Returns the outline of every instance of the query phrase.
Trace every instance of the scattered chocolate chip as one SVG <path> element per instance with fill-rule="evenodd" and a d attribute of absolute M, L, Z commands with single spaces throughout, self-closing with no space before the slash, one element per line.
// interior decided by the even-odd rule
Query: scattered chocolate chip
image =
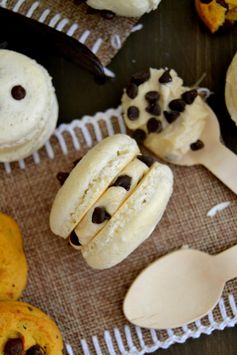
<path fill-rule="evenodd" d="M 164 115 L 167 121 L 167 122 L 171 124 L 172 123 L 179 117 L 180 113 L 181 112 L 173 111 L 164 111 Z"/>
<path fill-rule="evenodd" d="M 26 355 L 42 355 L 46 354 L 44 350 L 41 346 L 37 344 L 38 345 L 35 345 L 30 348 L 26 351 Z"/>
<path fill-rule="evenodd" d="M 161 84 L 165 84 L 171 82 L 172 82 L 172 76 L 170 74 L 170 69 L 167 69 L 162 75 L 159 79 L 159 81 Z"/>
<path fill-rule="evenodd" d="M 132 136 L 136 141 L 139 144 L 141 144 L 144 140 L 146 138 L 146 134 L 144 130 L 140 129 L 138 129 L 134 131 Z"/>
<path fill-rule="evenodd" d="M 151 167 L 155 161 L 155 159 L 153 157 L 144 155 L 140 155 L 136 157 L 138 158 L 136 159 L 138 159 L 148 166 L 149 167 Z"/>
<path fill-rule="evenodd" d="M 23 342 L 23 338 L 16 338 L 12 339 L 9 339 L 5 345 L 3 351 L 4 355 L 21 355 L 23 354 L 24 346 Z"/>
<path fill-rule="evenodd" d="M 92 15 L 100 13 L 100 10 L 98 10 L 88 6 L 87 11 L 87 13 L 88 15 Z"/>
<path fill-rule="evenodd" d="M 191 144 L 190 146 L 191 150 L 196 151 L 201 149 L 204 148 L 204 144 L 201 140 L 197 140 L 197 141 Z"/>
<path fill-rule="evenodd" d="M 88 0 L 74 0 L 74 4 L 77 5 L 81 5 L 81 4 L 86 2 Z"/>
<path fill-rule="evenodd" d="M 159 100 L 160 96 L 159 92 L 157 91 L 150 91 L 146 93 L 145 98 L 149 103 L 154 103 Z"/>
<path fill-rule="evenodd" d="M 80 158 L 76 159 L 74 162 L 73 160 L 73 165 L 74 167 L 79 163 L 82 158 Z"/>
<path fill-rule="evenodd" d="M 147 123 L 147 128 L 149 133 L 156 132 L 158 133 L 162 131 L 162 125 L 161 121 L 153 117 L 149 119 Z"/>
<path fill-rule="evenodd" d="M 56 177 L 60 184 L 62 186 L 66 180 L 68 178 L 69 174 L 68 172 L 60 172 L 58 173 L 57 173 Z"/>
<path fill-rule="evenodd" d="M 181 112 L 183 112 L 185 108 L 186 104 L 184 100 L 180 99 L 176 99 L 172 100 L 169 104 L 169 108 L 174 111 Z"/>
<path fill-rule="evenodd" d="M 153 103 L 149 105 L 146 109 L 146 111 L 152 115 L 159 116 L 161 113 L 161 109 L 159 104 L 157 103 Z"/>
<path fill-rule="evenodd" d="M 150 77 L 150 70 L 146 71 L 144 71 L 136 73 L 132 76 L 131 81 L 132 82 L 136 84 L 138 86 L 147 81 Z"/>
<path fill-rule="evenodd" d="M 81 245 L 79 241 L 78 237 L 74 231 L 70 234 L 69 239 L 71 244 L 76 246 L 80 246 Z"/>
<path fill-rule="evenodd" d="M 109 220 L 111 217 L 111 216 L 106 210 L 104 207 L 96 207 L 94 210 L 92 217 L 92 222 L 96 224 L 100 224 L 104 222 L 105 220 Z"/>
<path fill-rule="evenodd" d="M 126 190 L 128 191 L 130 190 L 132 178 L 130 176 L 126 175 L 123 175 L 119 176 L 113 184 L 112 186 L 118 186 L 122 187 Z"/>
<path fill-rule="evenodd" d="M 182 99 L 184 100 L 186 104 L 191 105 L 194 101 L 198 94 L 197 90 L 193 89 L 183 93 L 182 95 Z"/>
<path fill-rule="evenodd" d="M 129 98 L 133 99 L 137 96 L 138 92 L 138 88 L 136 84 L 134 83 L 129 83 L 127 87 L 126 92 Z"/>
<path fill-rule="evenodd" d="M 101 17 L 105 19 L 110 20 L 114 18 L 116 16 L 114 12 L 107 10 L 101 10 L 100 13 Z"/>
<path fill-rule="evenodd" d="M 139 108 L 135 106 L 130 106 L 127 111 L 127 115 L 130 120 L 133 121 L 138 119 L 139 115 L 140 111 L 139 113 Z"/>
<path fill-rule="evenodd" d="M 12 88 L 11 93 L 12 97 L 16 100 L 20 100 L 24 99 L 24 98 L 26 95 L 26 91 L 21 85 L 17 85 Z"/>

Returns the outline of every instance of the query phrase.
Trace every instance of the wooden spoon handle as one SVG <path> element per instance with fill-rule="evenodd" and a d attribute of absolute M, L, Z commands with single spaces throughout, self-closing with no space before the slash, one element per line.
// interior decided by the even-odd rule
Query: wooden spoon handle
<path fill-rule="evenodd" d="M 203 165 L 209 170 L 229 188 L 237 195 L 237 155 L 230 150 L 219 142 L 215 142 L 217 143 L 210 148 L 201 156 L 200 163 Z"/>
<path fill-rule="evenodd" d="M 220 265 L 220 269 L 226 281 L 230 280 L 236 277 L 237 277 L 237 245 L 234 246 L 215 256 L 216 257 L 218 261 L 218 265 Z"/>

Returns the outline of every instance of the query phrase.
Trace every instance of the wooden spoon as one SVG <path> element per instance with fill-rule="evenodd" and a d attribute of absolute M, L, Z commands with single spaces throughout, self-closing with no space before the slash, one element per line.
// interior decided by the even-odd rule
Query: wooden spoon
<path fill-rule="evenodd" d="M 235 154 L 220 142 L 220 130 L 218 120 L 214 112 L 208 107 L 210 113 L 209 118 L 200 139 L 204 144 L 204 148 L 196 151 L 191 150 L 186 154 L 178 161 L 172 162 L 178 165 L 192 166 L 193 165 L 200 164 L 204 166 L 209 170 L 229 188 L 237 195 L 237 155 Z"/>
<path fill-rule="evenodd" d="M 161 258 L 150 265 L 135 279 L 128 292 L 124 301 L 123 308 L 126 318 L 132 323 L 145 328 L 163 329 L 179 327 L 194 321 L 208 314 L 208 312 L 214 308 L 220 299 L 225 283 L 237 276 L 237 245 L 215 256 L 213 256 L 197 250 L 187 249 L 183 249 L 171 253 Z"/>

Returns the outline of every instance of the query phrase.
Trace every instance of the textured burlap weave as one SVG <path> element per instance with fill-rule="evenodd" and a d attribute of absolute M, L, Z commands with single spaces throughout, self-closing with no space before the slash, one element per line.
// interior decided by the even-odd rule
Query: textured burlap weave
<path fill-rule="evenodd" d="M 158 257 L 184 245 L 206 251 L 212 254 L 217 253 L 237 243 L 237 235 L 236 210 L 237 205 L 236 196 L 206 170 L 201 167 L 172 167 L 175 177 L 174 193 L 163 217 L 152 236 L 145 242 L 121 264 L 109 270 L 101 271 L 94 271 L 87 266 L 80 254 L 69 246 L 66 241 L 53 235 L 50 231 L 48 221 L 50 209 L 59 184 L 55 177 L 58 171 L 69 171 L 72 167 L 72 161 L 84 155 L 88 148 L 81 130 L 76 127 L 75 131 L 82 147 L 77 152 L 73 146 L 71 136 L 67 131 L 64 136 L 68 152 L 64 155 L 56 137 L 51 138 L 51 143 L 54 153 L 54 159 L 49 159 L 44 148 L 40 150 L 40 164 L 35 164 L 32 157 L 25 160 L 25 170 L 20 169 L 18 163 L 11 164 L 11 173 L 6 174 L 4 165 L 0 165 L 0 210 L 9 214 L 16 219 L 23 233 L 26 253 L 29 265 L 29 276 L 27 288 L 22 299 L 29 302 L 45 311 L 57 321 L 66 342 L 71 344 L 75 354 L 83 354 L 79 339 L 86 339 L 92 355 L 95 353 L 91 341 L 92 336 L 97 335 L 101 346 L 102 354 L 109 354 L 103 340 L 104 330 L 109 330 L 113 336 L 114 326 L 123 331 L 126 321 L 122 312 L 122 301 L 129 286 L 139 272 Z M 215 205 L 224 201 L 231 201 L 230 206 L 212 218 L 207 217 L 207 212 Z M 225 289 L 224 297 L 231 292 L 237 300 L 237 281 L 231 281 Z M 105 123 L 99 123 L 103 136 L 108 135 Z M 158 335 L 161 340 L 167 338 L 167 333 L 158 331 Z M 93 128 L 88 126 L 95 145 L 96 140 Z M 117 121 L 113 120 L 115 133 L 120 131 Z M 223 320 L 217 310 L 215 317 L 217 321 Z M 149 345 L 148 332 L 144 330 L 144 336 Z M 137 344 L 137 339 L 134 332 L 134 343 Z M 113 341 L 117 353 L 119 353 L 117 346 Z M 133 327 L 130 331 L 135 332 Z"/>
<path fill-rule="evenodd" d="M 82 36 L 86 35 L 86 39 L 85 43 L 91 50 L 98 39 L 101 44 L 96 54 L 105 66 L 107 65 L 114 56 L 127 37 L 130 33 L 133 26 L 138 20 L 120 17 L 116 17 L 111 20 L 107 20 L 103 18 L 98 14 L 87 14 L 88 6 L 85 4 L 75 5 L 72 0 L 43 0 L 39 1 L 31 0 L 8 0 L 0 2 L 0 6 L 4 4 L 7 9 L 13 9 L 21 14 L 26 15 L 38 20 L 43 18 L 45 23 L 57 28 L 61 21 L 63 21 L 63 27 L 59 25 L 59 29 L 66 33 L 68 32 L 72 25 L 76 23 L 78 26 L 73 35 L 77 40 Z"/>

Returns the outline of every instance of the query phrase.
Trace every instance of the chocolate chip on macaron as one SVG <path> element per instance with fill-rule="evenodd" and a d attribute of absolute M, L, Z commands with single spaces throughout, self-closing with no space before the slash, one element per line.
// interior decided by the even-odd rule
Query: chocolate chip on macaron
<path fill-rule="evenodd" d="M 26 95 L 26 91 L 21 85 L 17 85 L 13 87 L 11 91 L 11 94 L 14 99 L 19 101 L 20 100 L 24 99 Z"/>
<path fill-rule="evenodd" d="M 154 117 L 152 117 L 148 120 L 147 125 L 147 129 L 149 133 L 154 133 L 152 132 L 160 133 L 162 130 L 162 122 Z"/>
<path fill-rule="evenodd" d="M 148 71 L 143 71 L 136 73 L 132 76 L 131 81 L 137 85 L 138 86 L 142 84 L 148 80 L 149 80 L 150 76 L 150 70 L 146 70 Z"/>
<path fill-rule="evenodd" d="M 138 87 L 135 83 L 131 82 L 130 82 L 127 87 L 126 90 L 126 92 L 129 98 L 133 99 L 137 96 L 138 92 Z"/>
<path fill-rule="evenodd" d="M 122 187 L 126 190 L 129 191 L 131 186 L 131 180 L 132 180 L 130 176 L 126 175 L 122 175 L 120 176 L 119 176 L 113 184 L 112 186 L 118 186 Z"/>
<path fill-rule="evenodd" d="M 180 112 L 174 111 L 165 111 L 163 112 L 166 119 L 169 124 L 173 123 L 179 116 L 180 114 Z"/>
<path fill-rule="evenodd" d="M 160 106 L 157 102 L 155 103 L 150 103 L 148 107 L 146 107 L 146 112 L 150 113 L 152 115 L 159 116 L 161 114 L 161 110 Z"/>
<path fill-rule="evenodd" d="M 45 355 L 46 353 L 42 347 L 39 345 L 37 344 L 33 346 L 26 351 L 26 355 Z"/>
<path fill-rule="evenodd" d="M 139 108 L 135 106 L 130 106 L 127 111 L 127 115 L 130 120 L 133 121 L 138 119 L 139 117 L 140 111 L 139 113 Z"/>
<path fill-rule="evenodd" d="M 159 83 L 164 84 L 166 84 L 172 82 L 172 76 L 170 74 L 170 69 L 167 69 L 161 76 L 159 79 Z"/>
<path fill-rule="evenodd" d="M 159 92 L 157 91 L 150 91 L 146 93 L 145 98 L 149 103 L 153 103 L 159 100 L 160 96 Z"/>
<path fill-rule="evenodd" d="M 107 220 L 108 220 L 112 217 L 111 216 L 106 210 L 104 207 L 96 207 L 94 210 L 92 217 L 92 222 L 96 224 L 100 224 Z"/>
<path fill-rule="evenodd" d="M 139 145 L 140 144 L 145 140 L 146 136 L 146 135 L 145 131 L 141 129 L 138 129 L 134 131 L 132 135 L 132 136 L 136 141 Z"/>
<path fill-rule="evenodd" d="M 184 100 L 180 99 L 175 99 L 171 101 L 170 100 L 169 107 L 170 109 L 174 111 L 181 112 L 183 112 L 185 108 L 186 104 Z"/>
<path fill-rule="evenodd" d="M 74 231 L 70 234 L 69 239 L 69 243 L 75 246 L 79 246 L 81 245 L 79 241 L 78 237 Z"/>
<path fill-rule="evenodd" d="M 195 99 L 198 95 L 198 94 L 197 90 L 194 89 L 192 90 L 187 91 L 182 94 L 182 98 L 185 102 L 186 104 L 191 105 L 193 103 Z"/>
<path fill-rule="evenodd" d="M 151 167 L 155 161 L 155 159 L 153 157 L 144 155 L 138 155 L 137 158 L 138 159 L 148 166 L 149 167 Z"/>

